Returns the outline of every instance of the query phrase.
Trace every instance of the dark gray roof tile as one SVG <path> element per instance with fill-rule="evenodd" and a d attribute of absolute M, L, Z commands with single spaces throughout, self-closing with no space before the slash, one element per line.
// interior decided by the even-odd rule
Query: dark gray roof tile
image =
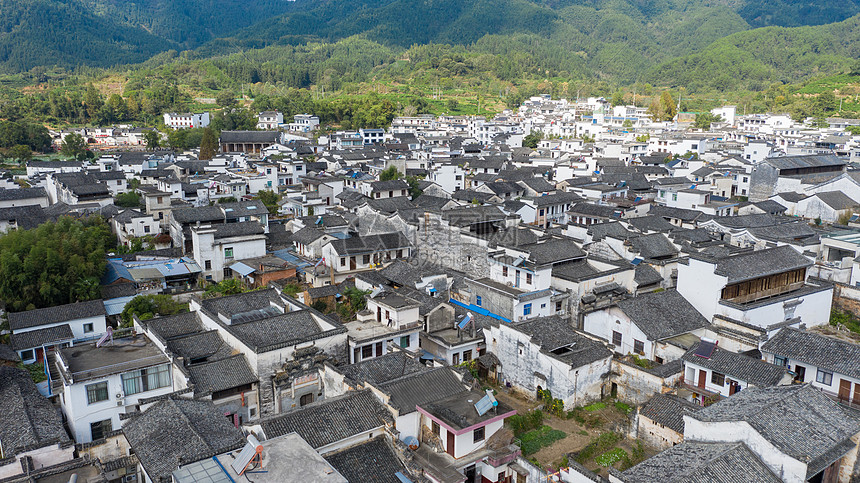
<path fill-rule="evenodd" d="M 675 290 L 667 290 L 665 291 L 642 294 L 632 298 L 618 302 L 618 307 L 632 320 L 634 324 L 648 336 L 649 340 L 659 340 L 689 332 L 709 325 L 708 321 L 679 293 Z"/>
<path fill-rule="evenodd" d="M 16 330 L 61 322 L 71 321 L 91 317 L 104 316 L 107 312 L 101 299 L 91 301 L 75 303 L 21 312 L 12 312 L 8 314 L 9 327 L 13 332 Z"/>

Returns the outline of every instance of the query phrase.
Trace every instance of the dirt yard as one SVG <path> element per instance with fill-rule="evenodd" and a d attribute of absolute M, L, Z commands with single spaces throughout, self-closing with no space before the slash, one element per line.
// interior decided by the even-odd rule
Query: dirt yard
<path fill-rule="evenodd" d="M 629 417 L 623 410 L 616 407 L 614 401 L 606 400 L 604 408 L 593 410 L 584 410 L 580 412 L 586 420 L 586 425 L 573 418 L 567 419 L 545 414 L 544 424 L 565 433 L 567 436 L 525 457 L 536 460 L 545 468 L 558 468 L 566 455 L 579 452 L 602 433 L 611 432 L 619 433 L 619 441 L 612 447 L 624 449 L 632 458 L 634 449 L 637 445 L 636 441 L 628 439 Z M 497 399 L 514 408 L 521 414 L 543 406 L 542 402 L 531 399 L 520 393 L 503 388 L 498 388 Z M 606 471 L 593 460 L 599 453 L 583 463 L 587 468 L 606 476 Z M 646 457 L 657 452 L 645 447 Z"/>

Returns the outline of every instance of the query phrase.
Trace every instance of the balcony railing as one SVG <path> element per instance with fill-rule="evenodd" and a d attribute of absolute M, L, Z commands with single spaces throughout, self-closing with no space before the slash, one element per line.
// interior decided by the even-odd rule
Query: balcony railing
<path fill-rule="evenodd" d="M 732 298 L 724 299 L 725 301 L 739 304 L 751 302 L 779 295 L 800 289 L 804 286 L 805 281 L 800 281 L 791 284 L 772 288 L 770 289 L 759 291 L 749 294 L 737 296 Z"/>

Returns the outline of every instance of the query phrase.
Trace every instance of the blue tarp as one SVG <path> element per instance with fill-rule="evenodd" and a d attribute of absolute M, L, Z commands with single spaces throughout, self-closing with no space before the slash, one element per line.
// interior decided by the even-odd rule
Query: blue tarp
<path fill-rule="evenodd" d="M 486 309 L 472 304 L 465 304 L 461 302 L 457 301 L 453 299 L 449 299 L 449 302 L 458 306 L 466 308 L 476 313 L 509 323 L 512 321 L 497 314 L 493 313 Z"/>

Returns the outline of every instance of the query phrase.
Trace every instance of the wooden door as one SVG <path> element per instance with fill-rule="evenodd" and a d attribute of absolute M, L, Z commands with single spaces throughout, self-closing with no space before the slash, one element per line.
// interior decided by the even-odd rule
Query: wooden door
<path fill-rule="evenodd" d="M 843 401 L 847 401 L 850 399 L 851 389 L 852 384 L 850 380 L 840 379 L 840 384 L 838 396 L 839 400 Z"/>
<path fill-rule="evenodd" d="M 860 404 L 860 384 L 854 384 L 854 389 L 853 402 L 856 404 Z"/>
<path fill-rule="evenodd" d="M 698 385 L 698 387 L 703 388 L 705 388 L 706 382 L 706 377 L 707 371 L 703 370 L 699 370 Z"/>
<path fill-rule="evenodd" d="M 450 431 L 446 431 L 447 435 L 447 441 L 446 452 L 453 457 L 454 457 L 454 451 L 455 437 L 454 433 Z"/>

